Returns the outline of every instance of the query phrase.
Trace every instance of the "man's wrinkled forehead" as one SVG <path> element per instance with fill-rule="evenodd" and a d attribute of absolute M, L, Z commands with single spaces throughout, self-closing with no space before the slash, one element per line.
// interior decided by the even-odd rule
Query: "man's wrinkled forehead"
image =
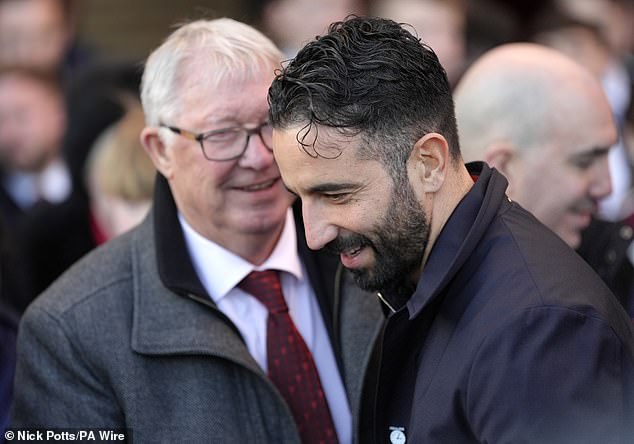
<path fill-rule="evenodd" d="M 276 127 L 273 131 L 273 137 L 274 149 L 276 140 L 285 141 L 277 146 L 281 150 L 291 149 L 309 158 L 331 160 L 336 160 L 344 157 L 355 156 L 363 143 L 363 139 L 358 132 L 351 132 L 337 128 L 317 124 L 313 122 L 304 122 L 300 123 L 295 123 L 289 126 Z"/>
<path fill-rule="evenodd" d="M 203 101 L 207 103 L 209 108 L 218 109 L 220 113 L 220 118 L 232 118 L 251 117 L 257 114 L 259 121 L 268 117 L 269 107 L 266 94 L 273 76 L 272 70 L 259 69 L 249 73 L 227 73 L 221 76 L 209 72 L 210 68 L 208 63 L 206 69 L 201 69 L 193 67 L 185 71 L 182 77 L 176 79 L 177 95 L 180 104 Z M 248 101 L 241 95 L 246 88 L 261 85 L 263 93 L 259 96 L 251 96 Z"/>
<path fill-rule="evenodd" d="M 297 140 L 297 144 L 306 155 L 327 159 L 338 159 L 344 155 L 349 160 L 361 161 L 375 159 L 374 153 L 370 153 L 370 144 L 373 144 L 372 138 L 364 131 L 355 128 L 335 127 L 312 122 L 312 123 L 303 123 L 294 127 L 293 131 Z"/>

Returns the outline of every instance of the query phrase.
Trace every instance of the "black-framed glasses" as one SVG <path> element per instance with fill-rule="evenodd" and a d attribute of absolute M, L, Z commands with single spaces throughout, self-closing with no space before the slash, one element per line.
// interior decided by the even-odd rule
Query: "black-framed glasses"
<path fill-rule="evenodd" d="M 167 128 L 173 132 L 191 140 L 199 142 L 204 156 L 211 161 L 228 161 L 238 159 L 243 155 L 247 148 L 252 135 L 258 134 L 265 147 L 272 152 L 272 126 L 270 122 L 266 121 L 254 128 L 236 127 L 224 128 L 203 133 L 198 134 L 177 127 L 164 124 L 160 124 L 161 127 Z"/>

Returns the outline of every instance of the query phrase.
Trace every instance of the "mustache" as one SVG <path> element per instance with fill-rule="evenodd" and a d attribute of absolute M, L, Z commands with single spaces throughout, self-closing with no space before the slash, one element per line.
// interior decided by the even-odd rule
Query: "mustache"
<path fill-rule="evenodd" d="M 324 248 L 330 253 L 339 254 L 347 250 L 352 250 L 359 249 L 366 246 L 371 246 L 372 242 L 366 237 L 362 235 L 358 234 L 351 234 L 344 236 L 339 236 L 327 244 Z"/>

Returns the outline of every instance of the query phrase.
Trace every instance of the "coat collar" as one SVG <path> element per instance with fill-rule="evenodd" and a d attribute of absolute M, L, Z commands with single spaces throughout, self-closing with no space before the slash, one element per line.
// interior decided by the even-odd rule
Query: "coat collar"
<path fill-rule="evenodd" d="M 466 164 L 470 174 L 477 177 L 475 184 L 457 206 L 445 225 L 432 248 L 430 255 L 424 267 L 415 292 L 407 304 L 410 319 L 416 317 L 448 284 L 473 251 L 488 228 L 492 220 L 497 214 L 502 203 L 508 199 L 505 195 L 508 182 L 496 169 L 490 169 L 483 161 Z"/>
<path fill-rule="evenodd" d="M 154 237 L 156 248 L 156 260 L 161 281 L 164 285 L 180 295 L 194 294 L 205 297 L 207 294 L 195 271 L 188 252 L 180 223 L 178 218 L 176 205 L 166 180 L 162 175 L 157 174 L 154 198 L 154 208 L 152 216 L 154 223 Z"/>
<path fill-rule="evenodd" d="M 152 217 L 156 217 L 156 209 L 135 231 L 132 246 L 133 304 L 131 342 L 131 347 L 135 352 L 146 355 L 209 355 L 224 358 L 238 363 L 257 372 L 262 371 L 250 355 L 239 334 L 230 323 L 223 320 L 224 315 L 217 310 L 210 301 L 208 306 L 191 299 L 196 295 L 187 291 L 196 288 L 196 282 L 182 281 L 190 286 L 182 285 L 179 296 L 165 286 L 159 276 L 157 253 L 159 249 L 154 240 L 155 233 Z M 182 263 L 177 265 L 181 269 L 187 269 Z M 210 310 L 216 312 L 210 316 Z"/>

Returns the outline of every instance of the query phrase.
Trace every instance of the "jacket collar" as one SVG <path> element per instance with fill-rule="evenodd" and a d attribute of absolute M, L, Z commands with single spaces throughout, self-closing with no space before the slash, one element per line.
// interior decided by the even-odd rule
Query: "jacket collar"
<path fill-rule="evenodd" d="M 152 212 L 134 234 L 133 251 L 134 301 L 131 346 L 134 351 L 147 355 L 169 355 L 198 354 L 218 356 L 241 364 L 257 372 L 261 370 L 246 349 L 240 335 L 230 322 L 223 322 L 224 316 L 209 299 L 191 264 L 177 216 L 176 207 L 165 177 L 157 175 Z M 215 315 L 210 315 L 210 310 L 215 311 Z"/>
<path fill-rule="evenodd" d="M 219 312 L 215 315 L 210 315 L 210 310 L 217 310 L 213 307 L 198 303 L 191 299 L 194 295 L 183 290 L 181 297 L 165 286 L 159 277 L 157 252 L 158 248 L 153 238 L 155 233 L 152 217 L 156 218 L 155 210 L 135 232 L 132 247 L 133 303 L 131 341 L 131 350 L 144 355 L 207 355 L 220 357 L 240 364 L 257 372 L 262 371 L 249 354 L 241 339 L 231 324 L 222 320 L 223 315 Z M 195 288 L 195 282 L 188 284 Z"/>
<path fill-rule="evenodd" d="M 501 204 L 508 199 L 505 195 L 508 182 L 496 169 L 490 169 L 484 162 L 474 162 L 467 164 L 467 169 L 472 176 L 478 176 L 472 188 L 460 202 L 446 223 L 436 241 L 421 274 L 416 290 L 407 304 L 410 319 L 416 317 L 427 305 L 431 303 L 448 284 L 476 247 L 488 228 L 491 222 L 498 212 Z"/>
<path fill-rule="evenodd" d="M 208 296 L 193 267 L 178 218 L 177 208 L 166 179 L 158 173 L 155 188 L 153 217 L 154 221 L 154 235 L 156 247 L 156 259 L 160 278 L 164 285 L 179 294 L 184 295 L 191 293 L 201 296 Z"/>
<path fill-rule="evenodd" d="M 201 296 L 207 296 L 206 290 L 198 278 L 191 261 L 177 214 L 177 209 L 166 179 L 159 174 L 156 181 L 153 212 L 158 269 L 161 280 L 165 286 L 182 295 L 192 293 Z M 334 279 L 338 263 L 337 258 L 323 251 L 317 252 L 311 251 L 307 246 L 301 213 L 301 205 L 294 205 L 293 210 L 297 234 L 297 247 L 299 256 L 306 267 L 309 279 L 322 306 L 322 311 L 327 307 L 331 307 L 334 300 Z M 330 308 L 326 312 L 326 322 L 331 321 Z M 324 281 L 324 276 L 330 277 Z"/>

